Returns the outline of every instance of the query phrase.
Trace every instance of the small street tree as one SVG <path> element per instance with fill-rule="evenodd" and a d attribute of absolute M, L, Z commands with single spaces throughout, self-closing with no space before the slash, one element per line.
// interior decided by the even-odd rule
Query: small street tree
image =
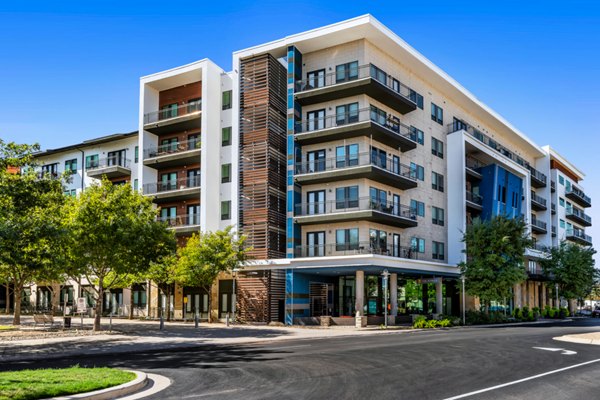
<path fill-rule="evenodd" d="M 166 225 L 156 221 L 156 211 L 153 207 L 150 199 L 143 196 L 128 185 L 114 185 L 104 178 L 101 183 L 89 187 L 79 197 L 73 201 L 68 210 L 68 224 L 70 232 L 69 252 L 73 268 L 72 277 L 84 276 L 93 286 L 95 297 L 95 311 L 94 330 L 100 330 L 104 292 L 108 289 L 120 287 L 132 275 L 142 274 L 150 267 L 151 263 L 174 251 L 176 244 L 173 232 L 168 230 Z"/>
<path fill-rule="evenodd" d="M 466 292 L 470 295 L 478 297 L 485 306 L 488 312 L 492 301 L 500 301 L 511 296 L 511 291 L 514 285 L 523 282 L 527 277 L 523 263 L 525 250 L 533 244 L 528 236 L 525 222 L 521 219 L 499 216 L 487 221 L 477 221 L 467 228 L 462 240 L 466 245 L 466 261 L 459 264 L 462 273 L 465 277 Z"/>
<path fill-rule="evenodd" d="M 563 241 L 559 246 L 549 249 L 550 257 L 541 261 L 541 265 L 544 271 L 551 279 L 554 284 L 558 286 L 559 294 L 566 299 L 582 299 L 589 295 L 600 277 L 600 273 L 595 267 L 593 256 L 596 252 L 592 247 L 584 247 Z M 572 306 L 572 302 L 569 302 L 571 312 L 575 311 Z"/>
<path fill-rule="evenodd" d="M 5 143 L 0 138 L 0 281 L 11 283 L 14 296 L 14 325 L 20 325 L 22 293 L 24 285 L 31 283 L 37 279 L 52 279 L 57 278 L 63 265 L 61 261 L 64 254 L 63 240 L 66 236 L 62 208 L 66 198 L 63 194 L 62 180 L 47 174 L 39 175 L 34 172 L 33 153 L 40 148 L 36 145 L 20 145 L 13 143 Z"/>
<path fill-rule="evenodd" d="M 149 285 L 155 284 L 158 292 L 166 297 L 166 306 L 164 311 L 160 305 L 160 296 L 158 296 L 158 303 L 157 312 L 165 312 L 167 317 L 167 321 L 170 321 L 171 312 L 170 308 L 172 292 L 171 290 L 173 286 L 178 280 L 178 261 L 175 253 L 162 257 L 156 262 L 152 263 L 145 275 L 145 278 L 149 281 Z"/>
<path fill-rule="evenodd" d="M 185 285 L 199 287 L 208 293 L 209 323 L 211 321 L 210 289 L 221 272 L 231 272 L 235 269 L 242 267 L 248 259 L 247 253 L 250 249 L 245 247 L 246 236 L 236 237 L 231 226 L 221 231 L 195 234 L 190 238 L 185 246 L 179 249 L 178 275 L 180 282 Z"/>

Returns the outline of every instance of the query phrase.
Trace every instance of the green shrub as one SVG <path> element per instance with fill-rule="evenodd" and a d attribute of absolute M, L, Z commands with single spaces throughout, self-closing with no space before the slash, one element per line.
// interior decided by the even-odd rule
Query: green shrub
<path fill-rule="evenodd" d="M 440 327 L 448 327 L 452 326 L 452 324 L 451 320 L 447 319 L 443 319 L 437 322 Z"/>
<path fill-rule="evenodd" d="M 530 310 L 527 315 L 527 321 L 535 321 L 535 315 L 533 310 Z"/>
<path fill-rule="evenodd" d="M 427 323 L 427 319 L 426 317 L 422 315 L 417 315 L 419 316 L 416 316 L 414 321 L 413 324 L 413 328 L 422 329 L 426 327 Z"/>
<path fill-rule="evenodd" d="M 517 321 L 521 321 L 523 320 L 523 316 L 524 314 L 522 309 L 517 309 L 517 311 L 515 317 Z"/>
<path fill-rule="evenodd" d="M 518 319 L 518 315 L 521 310 L 519 310 L 521 309 L 517 307 L 513 309 L 512 316 L 517 319 Z"/>
<path fill-rule="evenodd" d="M 550 308 L 547 310 L 547 314 L 548 318 L 555 318 L 556 313 L 554 308 Z"/>
<path fill-rule="evenodd" d="M 544 311 L 543 309 L 543 314 L 542 314 L 544 318 L 553 318 L 550 315 L 550 313 L 552 309 L 550 306 L 545 306 Z"/>
<path fill-rule="evenodd" d="M 567 308 L 561 307 L 559 310 L 559 318 L 563 319 L 569 316 L 569 312 Z"/>
<path fill-rule="evenodd" d="M 522 312 L 523 318 L 527 319 L 527 317 L 529 313 L 530 310 L 529 309 L 527 306 L 525 306 L 522 308 Z"/>

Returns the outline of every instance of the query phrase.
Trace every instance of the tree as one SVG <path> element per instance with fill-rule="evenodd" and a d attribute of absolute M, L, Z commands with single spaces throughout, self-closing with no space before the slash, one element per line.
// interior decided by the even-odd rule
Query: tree
<path fill-rule="evenodd" d="M 589 295 L 600 277 L 599 271 L 595 267 L 593 256 L 596 252 L 592 247 L 584 247 L 563 241 L 559 246 L 549 249 L 550 257 L 541 261 L 541 265 L 544 271 L 551 279 L 553 283 L 558 285 L 559 294 L 566 299 L 582 299 Z M 571 313 L 575 310 L 570 309 Z"/>
<path fill-rule="evenodd" d="M 20 145 L 13 143 L 6 143 L 0 139 L 0 280 L 12 284 L 14 298 L 14 325 L 20 325 L 21 302 L 23 286 L 37 279 L 53 279 L 58 277 L 62 266 L 63 246 L 66 235 L 62 210 L 63 203 L 67 200 L 63 193 L 62 179 L 57 179 L 47 174 L 39 175 L 34 172 L 33 152 L 39 150 L 38 145 Z"/>
<path fill-rule="evenodd" d="M 172 254 L 161 258 L 156 262 L 151 264 L 150 268 L 145 275 L 145 278 L 149 281 L 149 285 L 155 284 L 160 293 L 166 296 L 166 309 L 167 321 L 170 321 L 170 310 L 171 290 L 173 286 L 178 280 L 178 261 L 176 255 Z"/>
<path fill-rule="evenodd" d="M 195 234 L 187 241 L 186 246 L 180 248 L 178 252 L 179 259 L 178 264 L 178 279 L 183 285 L 199 287 L 208 293 L 220 273 L 229 272 L 242 267 L 248 259 L 247 253 L 252 249 L 245 247 L 246 236 L 236 237 L 231 226 L 220 231 Z M 210 295 L 208 296 L 209 322 L 211 322 Z"/>
<path fill-rule="evenodd" d="M 151 264 L 161 257 L 174 251 L 176 244 L 173 232 L 168 230 L 166 224 L 156 221 L 156 212 L 150 199 L 133 190 L 130 185 L 114 185 L 104 178 L 100 184 L 92 185 L 73 201 L 68 210 L 68 224 L 70 232 L 69 252 L 73 269 L 71 273 L 73 277 L 84 276 L 93 286 L 95 297 L 95 311 L 94 330 L 100 330 L 104 291 L 121 286 L 132 275 L 140 274 L 147 270 Z"/>
<path fill-rule="evenodd" d="M 532 241 L 528 236 L 525 222 L 521 219 L 510 218 L 499 216 L 487 221 L 476 220 L 473 225 L 469 226 L 462 240 L 466 245 L 466 261 L 459 264 L 462 273 L 465 277 L 466 291 L 469 295 L 479 297 L 488 312 L 491 301 L 500 301 L 511 296 L 511 291 L 514 285 L 524 281 L 527 277 L 523 263 L 525 250 L 532 245 Z"/>

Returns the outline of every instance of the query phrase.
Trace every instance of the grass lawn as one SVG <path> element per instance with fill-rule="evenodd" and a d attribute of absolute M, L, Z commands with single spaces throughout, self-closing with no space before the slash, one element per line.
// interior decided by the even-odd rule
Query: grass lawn
<path fill-rule="evenodd" d="M 82 393 L 107 388 L 125 383 L 136 378 L 134 373 L 110 368 L 82 368 L 75 366 L 70 368 L 58 369 L 46 369 L 0 372 L 0 400 L 32 400 L 64 395 Z"/>
<path fill-rule="evenodd" d="M 0 325 L 0 331 L 9 330 L 15 329 L 17 327 L 10 325 Z"/>

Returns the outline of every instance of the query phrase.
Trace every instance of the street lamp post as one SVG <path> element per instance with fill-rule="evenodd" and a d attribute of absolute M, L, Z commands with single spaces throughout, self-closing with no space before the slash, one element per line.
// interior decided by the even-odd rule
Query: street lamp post
<path fill-rule="evenodd" d="M 559 308 L 560 308 L 559 298 L 558 289 L 558 283 L 555 284 L 556 300 L 556 307 Z"/>
<path fill-rule="evenodd" d="M 236 305 L 237 301 L 236 288 L 236 273 L 240 271 L 239 270 L 238 268 L 234 268 L 232 271 L 233 279 L 233 284 L 232 305 L 232 312 L 233 316 L 232 323 L 235 323 L 236 319 Z"/>
<path fill-rule="evenodd" d="M 384 316 L 385 326 L 386 330 L 388 328 L 387 307 L 388 301 L 387 288 L 388 282 L 388 278 L 390 274 L 386 268 L 382 273 L 383 281 L 384 306 Z"/>

